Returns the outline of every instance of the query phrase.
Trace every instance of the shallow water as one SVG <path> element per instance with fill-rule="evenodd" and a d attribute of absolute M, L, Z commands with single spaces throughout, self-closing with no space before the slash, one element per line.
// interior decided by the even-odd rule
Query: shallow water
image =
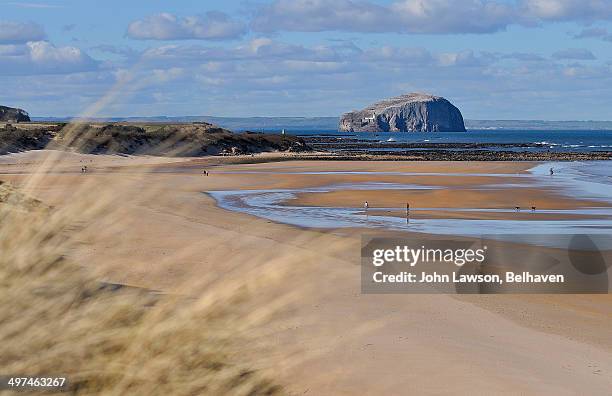
<path fill-rule="evenodd" d="M 302 193 L 321 193 L 340 190 L 392 190 L 439 189 L 445 187 L 395 183 L 368 183 L 341 184 L 324 187 L 276 190 L 247 190 L 213 191 L 208 192 L 217 202 L 219 206 L 225 209 L 253 215 L 274 221 L 301 227 L 326 228 L 358 227 L 453 235 L 510 234 L 612 234 L 612 207 L 585 208 L 569 210 L 538 210 L 537 213 L 567 215 L 591 215 L 600 217 L 557 220 L 536 219 L 532 220 L 463 219 L 420 218 L 407 220 L 399 217 L 382 215 L 368 216 L 363 209 L 345 207 L 287 206 L 287 201 Z M 491 174 L 383 172 L 300 172 L 295 174 L 323 175 L 328 174 L 361 174 L 384 175 L 478 176 L 519 177 L 525 180 L 521 183 L 490 185 L 481 188 L 511 189 L 523 187 L 553 187 L 561 193 L 571 197 L 612 202 L 612 162 L 594 161 L 594 162 L 548 163 L 536 166 L 527 174 Z M 515 209 L 455 208 L 411 208 L 411 212 L 415 211 L 464 212 L 481 212 L 512 213 Z M 405 210 L 398 208 L 372 208 L 369 210 Z M 556 171 L 553 176 L 548 175 L 551 167 Z M 272 172 L 250 172 L 235 173 L 276 173 Z M 285 175 L 292 172 L 277 172 Z"/>
<path fill-rule="evenodd" d="M 385 176 L 464 176 L 487 177 L 522 177 L 529 178 L 532 176 L 527 174 L 491 173 L 457 173 L 447 172 L 443 173 L 439 172 L 392 172 L 388 171 L 384 172 L 366 171 L 319 171 L 297 172 L 269 171 L 219 171 L 215 174 L 267 174 L 290 175 L 362 175 Z"/>
<path fill-rule="evenodd" d="M 546 187 L 553 187 L 559 189 L 568 196 L 586 199 L 600 200 L 605 202 L 612 203 L 612 161 L 586 161 L 582 162 L 552 162 L 539 165 L 530 170 L 531 175 L 535 176 L 539 184 Z M 549 172 L 552 167 L 555 174 L 551 177 Z"/>

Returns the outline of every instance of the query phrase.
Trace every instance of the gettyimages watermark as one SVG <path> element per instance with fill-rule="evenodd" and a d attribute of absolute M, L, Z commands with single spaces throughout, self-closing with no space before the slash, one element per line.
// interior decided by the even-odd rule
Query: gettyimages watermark
<path fill-rule="evenodd" d="M 429 236 L 425 237 L 414 235 L 397 238 L 374 236 L 363 236 L 361 256 L 361 285 L 363 293 L 445 293 L 460 294 L 533 293 L 593 293 L 606 294 L 612 290 L 612 236 L 602 235 L 509 235 L 484 235 L 480 237 Z"/>

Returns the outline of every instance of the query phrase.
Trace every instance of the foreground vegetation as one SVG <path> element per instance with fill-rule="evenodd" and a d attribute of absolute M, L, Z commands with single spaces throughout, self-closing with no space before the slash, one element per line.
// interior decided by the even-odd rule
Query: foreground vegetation
<path fill-rule="evenodd" d="M 106 215 L 113 201 L 107 197 L 80 195 L 69 208 L 60 210 L 51 208 L 18 192 L 5 182 L 0 187 L 0 306 L 0 364 L 5 374 L 36 376 L 66 376 L 71 394 L 191 395 L 210 394 L 273 395 L 282 393 L 282 388 L 255 371 L 241 352 L 250 335 L 256 334 L 259 323 L 269 320 L 263 309 L 267 305 L 259 301 L 255 303 L 241 281 L 218 282 L 186 297 L 157 294 L 147 290 L 105 284 L 95 270 L 66 259 L 66 254 L 70 249 L 74 223 L 85 220 L 90 216 Z"/>
<path fill-rule="evenodd" d="M 50 126 L 42 128 L 28 128 L 16 127 L 10 124 L 7 124 L 0 128 L 0 154 L 4 154 L 10 152 L 15 152 L 29 150 L 43 149 L 49 144 L 59 129 L 57 126 Z"/>

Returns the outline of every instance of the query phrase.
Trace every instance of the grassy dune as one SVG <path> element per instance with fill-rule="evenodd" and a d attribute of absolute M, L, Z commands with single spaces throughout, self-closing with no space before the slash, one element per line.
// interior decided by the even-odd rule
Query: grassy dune
<path fill-rule="evenodd" d="M 173 156 L 196 156 L 225 154 L 229 155 L 254 153 L 270 151 L 307 151 L 308 147 L 301 138 L 287 135 L 252 133 L 252 132 L 237 133 L 206 123 L 182 124 L 100 124 L 76 123 L 74 124 L 20 124 L 16 126 L 8 124 L 0 128 L 0 153 L 47 148 L 62 149 L 84 153 L 105 154 L 139 154 Z"/>

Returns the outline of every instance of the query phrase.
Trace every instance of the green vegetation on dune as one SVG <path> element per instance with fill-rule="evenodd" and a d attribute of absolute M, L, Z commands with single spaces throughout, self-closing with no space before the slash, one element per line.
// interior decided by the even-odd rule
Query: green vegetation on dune
<path fill-rule="evenodd" d="M 15 152 L 36 149 L 42 149 L 46 147 L 52 139 L 57 127 L 39 128 L 26 128 L 16 127 L 10 124 L 6 124 L 4 127 L 0 128 L 0 154 L 4 154 L 10 152 Z"/>
<path fill-rule="evenodd" d="M 43 124 L 16 127 L 9 124 L 0 129 L 0 153 L 12 152 L 47 148 L 73 150 L 84 153 L 105 154 L 141 154 L 171 156 L 236 155 L 272 151 L 291 151 L 296 152 L 309 150 L 303 139 L 294 136 L 256 133 L 251 132 L 237 133 L 206 123 L 165 125 L 155 124 L 111 124 L 101 125 L 82 123 L 74 124 L 48 125 Z"/>

